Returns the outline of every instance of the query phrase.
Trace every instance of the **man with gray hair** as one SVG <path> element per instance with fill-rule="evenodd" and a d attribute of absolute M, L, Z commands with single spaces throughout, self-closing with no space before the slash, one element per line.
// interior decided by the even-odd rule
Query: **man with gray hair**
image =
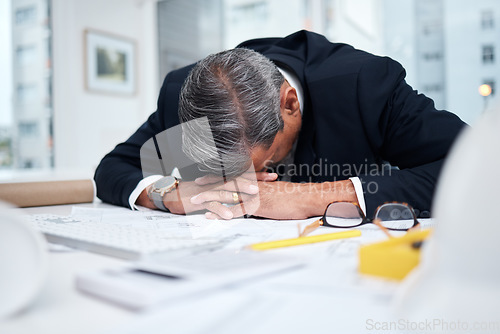
<path fill-rule="evenodd" d="M 239 176 L 250 168 L 252 149 L 259 147 L 269 148 L 279 132 L 283 130 L 284 124 L 280 109 L 280 91 L 285 81 L 283 76 L 272 62 L 261 54 L 249 49 L 238 48 L 209 56 L 199 62 L 191 71 L 183 85 L 179 100 L 179 117 L 181 122 L 187 122 L 186 127 L 190 125 L 188 121 L 206 116 L 210 123 L 211 134 L 216 142 L 216 150 L 210 149 L 211 143 L 203 139 L 198 131 L 185 131 L 184 150 L 192 160 L 197 161 L 206 172 L 218 175 L 222 174 L 221 165 L 221 158 L 226 176 Z"/>
<path fill-rule="evenodd" d="M 158 110 L 125 142 L 119 145 L 102 160 L 95 174 L 98 196 L 105 201 L 133 208 L 137 205 L 162 209 L 181 214 L 205 210 L 207 217 L 229 219 L 250 213 L 256 216 L 278 219 L 301 219 L 322 214 L 328 203 L 336 201 L 354 202 L 370 217 L 377 206 L 388 201 L 408 202 L 420 216 L 428 216 L 438 175 L 449 148 L 464 124 L 459 118 L 449 112 L 436 110 L 432 100 L 414 91 L 404 80 L 405 72 L 401 65 L 390 58 L 377 56 L 355 49 L 349 45 L 329 42 L 325 37 L 311 32 L 301 31 L 284 38 L 257 39 L 245 42 L 236 48 L 211 55 L 196 64 L 168 73 L 158 99 Z M 160 133 L 175 126 L 182 122 L 182 147 L 186 156 L 197 164 L 197 169 L 205 176 L 179 179 L 169 175 L 173 170 L 163 170 L 163 175 L 146 175 L 141 172 L 140 149 L 152 137 L 157 151 L 161 151 Z M 199 119 L 206 119 L 210 131 L 201 131 L 196 125 Z"/>

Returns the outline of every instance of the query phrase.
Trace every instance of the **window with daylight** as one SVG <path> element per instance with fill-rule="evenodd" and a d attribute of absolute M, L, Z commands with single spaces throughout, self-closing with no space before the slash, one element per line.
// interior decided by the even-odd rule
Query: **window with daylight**
<path fill-rule="evenodd" d="M 494 28 L 494 14 L 492 10 L 481 11 L 481 28 L 484 30 L 489 30 Z"/>
<path fill-rule="evenodd" d="M 493 45 L 483 45 L 482 50 L 482 60 L 484 64 L 489 64 L 494 63 L 495 60 L 494 47 Z"/>
<path fill-rule="evenodd" d="M 27 24 L 34 23 L 36 19 L 36 8 L 33 4 L 32 6 L 22 7 L 18 9 L 16 9 L 15 14 L 15 21 L 16 25 L 22 25 Z"/>

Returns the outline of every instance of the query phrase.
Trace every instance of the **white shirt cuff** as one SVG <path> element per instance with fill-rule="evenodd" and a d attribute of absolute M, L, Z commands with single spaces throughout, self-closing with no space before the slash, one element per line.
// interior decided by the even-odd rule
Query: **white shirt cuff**
<path fill-rule="evenodd" d="M 351 180 L 355 190 L 359 205 L 364 214 L 366 215 L 366 207 L 363 190 L 361 180 L 357 177 L 352 177 L 348 179 Z"/>
<path fill-rule="evenodd" d="M 151 175 L 141 180 L 133 191 L 129 197 L 129 205 L 132 210 L 139 210 L 139 208 L 135 203 L 142 191 L 155 182 L 163 177 L 162 175 Z"/>

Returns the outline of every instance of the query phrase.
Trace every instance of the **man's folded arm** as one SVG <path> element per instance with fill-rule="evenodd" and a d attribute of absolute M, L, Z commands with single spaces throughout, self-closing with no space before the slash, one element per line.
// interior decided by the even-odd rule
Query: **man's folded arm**
<path fill-rule="evenodd" d="M 143 178 L 143 173 L 141 168 L 140 149 L 144 143 L 162 129 L 159 129 L 158 112 L 154 112 L 149 118 L 127 141 L 118 145 L 102 159 L 96 170 L 94 177 L 97 188 L 97 196 L 104 201 L 113 204 L 128 207 L 130 207 L 129 198 L 136 187 Z"/>
<path fill-rule="evenodd" d="M 405 72 L 401 65 L 389 58 L 378 57 L 364 65 L 358 76 L 358 100 L 366 134 L 372 146 L 372 150 L 380 157 L 399 169 L 384 170 L 377 175 L 360 175 L 363 187 L 368 215 L 373 215 L 377 206 L 389 201 L 402 201 L 408 203 L 420 211 L 430 211 L 435 188 L 442 165 L 456 137 L 465 125 L 457 116 L 449 112 L 436 110 L 433 101 L 425 96 L 414 91 L 405 81 Z"/>
<path fill-rule="evenodd" d="M 157 111 L 150 115 L 147 121 L 125 142 L 117 145 L 114 149 L 103 158 L 96 170 L 94 178 L 97 186 L 97 196 L 104 201 L 113 204 L 132 208 L 129 203 L 130 197 L 136 187 L 143 178 L 143 172 L 141 168 L 141 160 L 140 153 L 142 145 L 154 136 L 167 128 L 178 124 L 177 109 L 178 93 L 188 69 L 184 68 L 167 75 L 161 88 L 157 104 Z"/>
<path fill-rule="evenodd" d="M 416 167 L 403 170 L 393 169 L 387 170 L 378 175 L 363 175 L 359 176 L 363 187 L 367 216 L 373 216 L 377 207 L 386 202 L 396 201 L 409 203 L 415 210 L 417 214 L 421 214 L 424 217 L 428 217 L 431 207 L 436 184 L 444 159 Z"/>
<path fill-rule="evenodd" d="M 130 197 L 144 176 L 141 166 L 141 147 L 152 137 L 169 128 L 179 124 L 179 120 L 177 112 L 178 106 L 179 93 L 183 83 L 189 71 L 193 65 L 190 65 L 171 72 L 165 77 L 157 102 L 157 111 L 150 115 L 147 121 L 126 141 L 118 145 L 109 153 L 103 158 L 96 170 L 94 178 L 97 186 L 97 196 L 104 201 L 114 204 L 132 208 L 129 203 Z"/>

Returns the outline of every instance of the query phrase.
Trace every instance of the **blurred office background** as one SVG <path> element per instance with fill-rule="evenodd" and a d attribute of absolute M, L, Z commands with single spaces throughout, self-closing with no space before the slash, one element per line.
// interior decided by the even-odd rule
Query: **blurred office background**
<path fill-rule="evenodd" d="M 211 53 L 233 47 L 245 39 L 270 36 L 284 36 L 300 29 L 307 29 L 326 35 L 331 41 L 348 43 L 376 54 L 390 56 L 404 65 L 408 72 L 407 80 L 413 88 L 433 98 L 438 108 L 452 111 L 471 124 L 491 105 L 498 93 L 500 69 L 497 53 L 500 49 L 500 1 L 496 0 L 163 0 L 0 0 L 0 173 L 12 173 L 29 170 L 57 170 L 74 169 L 92 171 L 103 155 L 129 136 L 156 108 L 157 95 L 165 74 L 171 70 L 191 63 Z M 127 80 L 132 80 L 133 90 L 128 92 L 108 92 L 89 89 L 86 33 L 90 30 L 127 41 L 134 48 L 127 61 L 133 62 L 133 73 L 127 73 Z M 484 84 L 491 88 L 491 95 L 487 90 L 480 95 L 479 87 Z"/>

